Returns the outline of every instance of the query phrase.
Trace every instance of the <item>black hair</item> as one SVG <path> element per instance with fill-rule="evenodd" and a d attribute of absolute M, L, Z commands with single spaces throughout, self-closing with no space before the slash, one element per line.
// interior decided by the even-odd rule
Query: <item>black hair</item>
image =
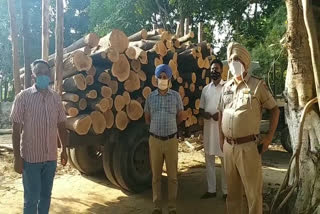
<path fill-rule="evenodd" d="M 223 65 L 222 61 L 216 58 L 217 59 L 214 59 L 211 63 L 210 67 L 214 64 L 219 64 L 221 68 L 222 69 L 223 69 Z"/>
<path fill-rule="evenodd" d="M 36 60 L 32 63 L 32 68 L 34 68 L 37 64 L 41 63 L 46 65 L 50 71 L 50 67 L 48 63 L 46 63 L 48 62 L 42 59 L 38 59 Z"/>

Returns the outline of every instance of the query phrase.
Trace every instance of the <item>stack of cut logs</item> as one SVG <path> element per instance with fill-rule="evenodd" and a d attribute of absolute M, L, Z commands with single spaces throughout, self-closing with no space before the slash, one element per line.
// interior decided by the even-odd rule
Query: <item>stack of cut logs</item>
<path fill-rule="evenodd" d="M 194 44 L 190 41 L 194 36 L 193 32 L 179 38 L 162 29 L 153 30 L 149 32 L 144 29 L 128 37 L 121 31 L 116 29 L 100 39 L 97 35 L 92 33 L 64 49 L 63 92 L 62 98 L 65 111 L 68 116 L 67 128 L 74 131 L 79 135 L 94 134 L 102 134 L 106 129 L 117 128 L 121 130 L 126 129 L 128 123 L 143 118 L 143 108 L 146 98 L 157 86 L 154 74 L 155 67 L 160 64 L 168 64 L 174 72 L 170 87 L 180 93 L 184 107 L 184 126 L 189 127 L 198 123 L 201 90 L 209 82 L 208 71 L 211 62 L 214 58 L 210 45 L 205 42 Z M 49 57 L 49 65 L 54 71 L 54 55 Z"/>

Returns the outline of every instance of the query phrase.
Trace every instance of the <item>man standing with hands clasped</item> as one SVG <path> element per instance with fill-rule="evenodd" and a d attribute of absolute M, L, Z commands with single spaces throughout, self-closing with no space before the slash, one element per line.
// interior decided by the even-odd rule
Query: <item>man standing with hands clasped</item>
<path fill-rule="evenodd" d="M 153 200 L 155 207 L 152 213 L 155 214 L 162 214 L 161 201 L 161 183 L 163 164 L 165 160 L 168 178 L 168 197 L 169 205 L 168 203 L 169 214 L 176 214 L 176 202 L 178 186 L 177 175 L 178 153 L 177 125 L 182 121 L 183 115 L 182 117 L 183 106 L 181 98 L 178 92 L 169 89 L 169 82 L 172 76 L 171 68 L 165 64 L 158 65 L 155 71 L 155 75 L 157 79 L 158 89 L 155 90 L 148 96 L 144 107 L 146 124 L 150 124 L 150 135 L 149 142 L 150 158 L 152 173 L 152 178 Z"/>
<path fill-rule="evenodd" d="M 200 101 L 200 114 L 204 119 L 204 123 L 203 138 L 205 157 L 207 174 L 207 178 L 208 190 L 200 199 L 206 199 L 216 197 L 216 184 L 215 161 L 215 156 L 219 157 L 221 161 L 221 186 L 224 199 L 227 195 L 227 188 L 223 164 L 223 154 L 220 148 L 219 139 L 219 128 L 218 123 L 219 113 L 218 109 L 217 109 L 223 85 L 223 80 L 221 80 L 221 76 L 223 69 L 223 65 L 221 61 L 215 58 L 212 62 L 210 73 L 211 81 L 208 85 L 203 88 Z"/>
<path fill-rule="evenodd" d="M 273 97 L 266 85 L 264 81 L 252 76 L 247 72 L 251 61 L 249 52 L 240 44 L 232 42 L 228 46 L 227 51 L 227 55 L 230 71 L 234 77 L 224 85 L 219 104 L 220 117 L 219 121 L 220 133 L 220 142 L 224 155 L 225 169 L 228 187 L 227 206 L 227 214 L 239 214 L 243 213 L 256 214 L 262 214 L 262 184 L 263 186 L 262 174 L 261 153 L 265 152 L 270 144 L 274 135 L 278 122 L 279 114 L 279 110 Z M 267 135 L 261 141 L 259 137 L 261 116 L 263 108 L 270 110 L 271 115 L 269 131 Z M 241 212 L 246 207 L 243 201 L 243 188 L 247 199 L 248 211 Z"/>
<path fill-rule="evenodd" d="M 22 174 L 22 178 L 24 190 L 24 214 L 45 214 L 49 213 L 51 198 L 51 194 L 57 163 L 57 133 L 59 133 L 60 140 L 62 144 L 61 161 L 61 165 L 66 165 L 67 161 L 66 147 L 67 139 L 67 132 L 65 126 L 66 116 L 63 109 L 60 96 L 55 92 L 49 88 L 51 73 L 49 66 L 45 60 L 35 60 L 32 65 L 33 78 L 35 79 L 36 84 L 31 87 L 24 90 L 17 95 L 12 108 L 11 117 L 13 125 L 13 135 L 12 135 L 14 154 L 14 169 L 17 173 Z"/>

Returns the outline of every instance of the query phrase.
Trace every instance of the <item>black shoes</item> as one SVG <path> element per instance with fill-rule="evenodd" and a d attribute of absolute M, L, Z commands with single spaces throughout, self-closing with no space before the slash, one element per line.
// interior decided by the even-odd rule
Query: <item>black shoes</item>
<path fill-rule="evenodd" d="M 203 196 L 202 195 L 200 199 L 204 199 L 215 198 L 216 196 L 216 192 L 214 193 L 206 192 Z"/>

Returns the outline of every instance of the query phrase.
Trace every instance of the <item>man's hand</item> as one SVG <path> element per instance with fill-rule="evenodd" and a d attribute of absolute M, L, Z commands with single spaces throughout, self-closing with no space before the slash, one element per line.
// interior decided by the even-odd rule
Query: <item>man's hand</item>
<path fill-rule="evenodd" d="M 23 170 L 23 161 L 21 157 L 19 158 L 15 158 L 14 161 L 14 168 L 15 172 L 20 173 L 18 174 L 22 174 Z"/>
<path fill-rule="evenodd" d="M 203 115 L 204 119 L 210 120 L 209 119 L 211 118 L 211 114 L 208 112 L 204 112 Z"/>
<path fill-rule="evenodd" d="M 267 136 L 263 138 L 261 142 L 262 145 L 263 143 L 263 146 L 261 154 L 267 151 L 269 146 L 270 145 L 272 141 L 272 137 L 268 136 Z"/>
<path fill-rule="evenodd" d="M 211 116 L 214 121 L 218 121 L 219 117 L 219 112 L 216 113 L 212 115 Z"/>
<path fill-rule="evenodd" d="M 66 165 L 68 161 L 68 157 L 65 149 L 63 149 L 61 153 L 61 163 L 64 167 Z"/>

